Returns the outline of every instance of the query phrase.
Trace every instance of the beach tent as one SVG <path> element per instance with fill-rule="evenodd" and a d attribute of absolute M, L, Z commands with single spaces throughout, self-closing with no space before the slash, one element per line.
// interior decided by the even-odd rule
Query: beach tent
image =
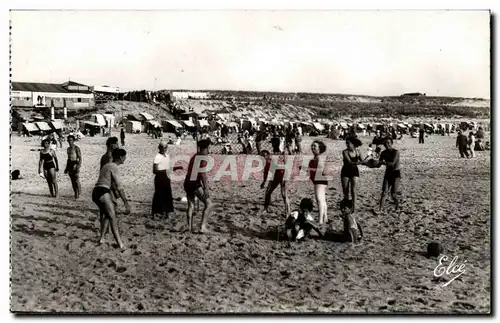
<path fill-rule="evenodd" d="M 142 130 L 142 125 L 140 121 L 127 120 L 125 123 L 125 131 L 128 133 L 140 133 Z"/>
<path fill-rule="evenodd" d="M 152 115 L 145 112 L 141 112 L 140 115 L 143 116 L 146 121 L 152 120 L 155 118 Z"/>
<path fill-rule="evenodd" d="M 62 120 L 54 120 L 50 122 L 50 126 L 51 126 L 53 130 L 61 130 L 65 128 L 63 123 Z"/>
<path fill-rule="evenodd" d="M 49 125 L 45 122 L 41 121 L 42 122 L 37 122 L 35 123 L 39 130 L 42 131 L 51 131 L 51 129 Z"/>
<path fill-rule="evenodd" d="M 149 120 L 147 123 L 152 126 L 155 127 L 161 127 L 160 123 L 158 121 L 154 120 Z"/>
<path fill-rule="evenodd" d="M 317 122 L 313 123 L 313 124 L 316 130 L 321 131 L 325 130 L 324 129 L 324 126 L 321 124 Z"/>
<path fill-rule="evenodd" d="M 154 120 L 149 120 L 144 124 L 143 128 L 145 132 L 147 132 L 151 130 L 155 130 L 159 127 L 162 128 L 161 124 L 158 121 Z"/>
<path fill-rule="evenodd" d="M 174 132 L 178 131 L 184 127 L 181 124 L 175 120 L 164 120 L 163 122 L 162 120 L 162 125 L 163 131 L 168 132 L 174 133 Z"/>
<path fill-rule="evenodd" d="M 91 116 L 91 120 L 89 120 L 96 123 L 100 126 L 106 126 L 106 120 L 104 116 L 100 114 L 92 114 Z"/>
<path fill-rule="evenodd" d="M 103 114 L 104 117 L 107 125 L 107 127 L 114 127 L 115 125 L 115 121 L 116 119 L 114 115 L 112 114 Z"/>
<path fill-rule="evenodd" d="M 95 136 L 93 135 L 97 134 L 101 133 L 101 127 L 98 123 L 91 121 L 83 121 L 81 124 L 82 129 L 88 129 L 90 134 L 90 136 Z"/>
<path fill-rule="evenodd" d="M 195 126 L 193 122 L 189 120 L 182 120 L 183 123 L 189 128 L 194 128 Z"/>
<path fill-rule="evenodd" d="M 26 131 L 30 133 L 31 132 L 37 132 L 38 130 L 37 126 L 33 123 L 22 123 L 23 126 Z"/>

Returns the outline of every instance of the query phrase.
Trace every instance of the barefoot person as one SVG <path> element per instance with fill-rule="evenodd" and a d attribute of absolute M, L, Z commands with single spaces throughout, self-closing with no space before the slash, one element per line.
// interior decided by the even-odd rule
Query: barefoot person
<path fill-rule="evenodd" d="M 321 141 L 315 140 L 311 145 L 311 150 L 314 156 L 314 159 L 310 161 L 309 166 L 310 178 L 314 185 L 314 189 L 316 200 L 318 205 L 319 213 L 319 224 L 322 225 L 327 222 L 327 212 L 326 193 L 326 189 L 328 184 L 327 180 L 321 178 L 323 174 L 317 174 L 318 167 L 320 166 L 320 159 L 323 157 L 326 150 L 326 145 Z"/>
<path fill-rule="evenodd" d="M 380 156 L 379 163 L 381 165 L 386 165 L 386 171 L 384 177 L 381 197 L 378 212 L 382 212 L 385 200 L 386 193 L 390 188 L 392 198 L 396 206 L 397 210 L 399 206 L 399 201 L 397 195 L 399 192 L 400 181 L 401 177 L 400 170 L 400 155 L 399 151 L 393 148 L 393 139 L 389 137 L 386 139 L 385 144 L 386 150 L 383 151 Z"/>
<path fill-rule="evenodd" d="M 122 149 L 117 149 L 113 151 L 113 162 L 105 164 L 100 171 L 99 177 L 92 193 L 92 200 L 99 208 L 102 215 L 100 221 L 100 230 L 101 234 L 99 242 L 101 245 L 103 242 L 109 225 L 111 226 L 111 230 L 116 242 L 122 250 L 124 246 L 120 236 L 116 214 L 116 202 L 111 192 L 112 185 L 114 185 L 125 206 L 125 210 L 124 214 L 130 214 L 130 208 L 124 192 L 118 170 L 118 166 L 124 163 L 126 159 L 126 151 Z"/>
<path fill-rule="evenodd" d="M 42 141 L 42 146 L 44 148 L 40 151 L 39 170 L 39 174 L 46 179 L 49 189 L 50 193 L 52 197 L 58 197 L 58 186 L 57 181 L 56 174 L 59 170 L 58 160 L 56 154 L 54 150 L 50 148 L 50 139 L 46 139 Z"/>
<path fill-rule="evenodd" d="M 359 177 L 359 171 L 357 165 L 362 164 L 364 159 L 361 155 L 361 151 L 357 148 L 360 147 L 362 143 L 359 139 L 352 137 L 347 137 L 346 142 L 347 148 L 342 152 L 343 156 L 343 166 L 341 170 L 341 182 L 343 190 L 344 200 L 349 200 L 349 194 L 350 192 L 352 197 L 353 211 L 354 211 L 356 203 L 357 197 L 357 189 Z"/>
<path fill-rule="evenodd" d="M 274 172 L 273 177 L 269 183 L 266 190 L 265 197 L 264 210 L 269 213 L 269 206 L 271 202 L 271 197 L 274 190 L 275 190 L 279 184 L 281 188 L 281 194 L 285 204 L 285 213 L 287 217 L 289 215 L 290 207 L 288 197 L 286 184 L 286 180 L 284 179 L 285 171 L 284 169 L 276 169 Z M 262 150 L 261 155 L 265 160 L 264 177 L 263 181 L 261 185 L 261 189 L 263 189 L 268 178 L 269 172 L 272 164 L 272 160 L 271 155 L 268 150 Z"/>
<path fill-rule="evenodd" d="M 193 226 L 192 215 L 195 203 L 195 196 L 204 204 L 204 208 L 202 216 L 202 220 L 200 229 L 200 233 L 208 232 L 207 223 L 208 218 L 213 205 L 210 198 L 209 191 L 208 180 L 206 172 L 200 170 L 200 168 L 207 166 L 207 161 L 202 158 L 208 156 L 208 154 L 210 143 L 209 139 L 199 140 L 197 145 L 199 150 L 200 151 L 191 158 L 184 183 L 184 188 L 188 199 L 187 218 L 189 232 L 193 232 Z M 196 178 L 191 178 L 194 170 L 197 174 Z"/>
<path fill-rule="evenodd" d="M 75 195 L 75 199 L 79 198 L 81 190 L 81 186 L 79 180 L 79 175 L 80 169 L 82 162 L 82 158 L 80 148 L 74 144 L 76 138 L 72 135 L 68 135 L 67 139 L 69 146 L 67 149 L 68 158 L 66 167 L 64 173 L 69 175 Z"/>

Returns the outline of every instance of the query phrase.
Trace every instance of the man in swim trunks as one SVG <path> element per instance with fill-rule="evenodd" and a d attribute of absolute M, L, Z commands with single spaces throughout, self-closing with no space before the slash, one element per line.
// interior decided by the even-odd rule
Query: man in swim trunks
<path fill-rule="evenodd" d="M 207 225 L 207 221 L 213 206 L 209 193 L 208 179 L 206 171 L 200 171 L 200 168 L 208 166 L 207 165 L 206 157 L 207 159 L 210 143 L 211 143 L 210 139 L 199 140 L 197 145 L 199 150 L 199 152 L 192 157 L 190 161 L 184 183 L 184 188 L 188 201 L 187 216 L 188 228 L 189 232 L 193 232 L 193 226 L 192 215 L 195 203 L 195 196 L 204 204 L 204 209 L 202 215 L 202 220 L 200 229 L 200 233 L 204 233 L 208 232 Z M 197 174 L 196 178 L 192 179 L 193 170 Z"/>
<path fill-rule="evenodd" d="M 400 155 L 399 151 L 393 148 L 393 139 L 389 137 L 386 139 L 385 144 L 386 150 L 383 151 L 380 156 L 379 163 L 382 165 L 386 165 L 386 171 L 384 177 L 381 197 L 380 200 L 379 209 L 377 213 L 382 211 L 384 206 L 386 191 L 391 190 L 391 195 L 394 202 L 396 206 L 396 211 L 399 207 L 399 202 L 398 198 L 400 182 L 401 178 L 400 167 Z"/>
<path fill-rule="evenodd" d="M 76 138 L 72 135 L 69 135 L 67 139 L 69 146 L 67 149 L 68 158 L 66 167 L 64 173 L 69 175 L 75 195 L 75 199 L 79 198 L 81 190 L 81 186 L 79 180 L 79 173 L 81 166 L 82 162 L 82 158 L 80 148 L 74 144 Z"/>
<path fill-rule="evenodd" d="M 118 169 L 118 166 L 124 163 L 126 159 L 126 151 L 122 149 L 117 149 L 113 151 L 113 162 L 105 164 L 100 171 L 99 177 L 92 193 L 92 200 L 99 208 L 102 215 L 100 221 L 100 230 L 101 234 L 99 243 L 102 244 L 109 225 L 116 241 L 120 248 L 123 249 L 124 245 L 120 236 L 116 215 L 116 203 L 111 194 L 111 187 L 114 185 L 125 206 L 125 210 L 124 214 L 130 214 L 130 207 L 126 198 L 121 182 Z"/>
<path fill-rule="evenodd" d="M 281 187 L 281 194 L 285 204 L 285 216 L 289 216 L 290 207 L 287 192 L 286 181 L 284 178 L 285 173 L 285 169 L 275 169 L 274 174 L 272 179 L 269 183 L 266 190 L 265 197 L 264 210 L 269 213 L 269 206 L 271 202 L 271 196 L 273 192 L 279 184 Z M 265 160 L 264 177 L 263 181 L 261 185 L 261 189 L 263 189 L 267 180 L 272 163 L 272 159 L 271 154 L 266 150 L 261 151 L 261 155 Z"/>

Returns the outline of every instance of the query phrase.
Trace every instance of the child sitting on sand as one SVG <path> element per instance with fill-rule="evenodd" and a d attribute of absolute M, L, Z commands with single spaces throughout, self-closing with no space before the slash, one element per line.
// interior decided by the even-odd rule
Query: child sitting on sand
<path fill-rule="evenodd" d="M 322 233 L 313 225 L 313 219 L 310 214 L 313 209 L 313 201 L 308 198 L 303 198 L 300 203 L 299 210 L 291 212 L 285 223 L 285 231 L 288 239 L 294 241 L 294 240 L 299 241 L 304 238 L 309 236 L 309 233 L 313 230 L 317 232 L 320 237 L 322 237 Z"/>

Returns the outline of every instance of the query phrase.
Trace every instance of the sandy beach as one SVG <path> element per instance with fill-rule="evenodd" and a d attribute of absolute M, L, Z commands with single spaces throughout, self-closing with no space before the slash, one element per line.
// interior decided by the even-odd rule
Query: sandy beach
<path fill-rule="evenodd" d="M 401 153 L 403 208 L 397 212 L 389 201 L 384 213 L 377 216 L 370 211 L 378 202 L 384 170 L 361 167 L 357 218 L 364 230 L 363 240 L 357 244 L 333 241 L 334 234 L 329 234 L 326 240 L 310 239 L 301 243 L 289 243 L 277 240 L 277 228 L 284 223 L 284 208 L 278 188 L 273 195 L 272 213 L 262 213 L 264 190 L 260 189 L 261 174 L 246 181 L 219 181 L 211 184 L 215 207 L 209 222 L 209 235 L 183 233 L 186 205 L 179 200 L 185 195 L 180 181 L 172 184 L 177 216 L 167 220 L 153 220 L 150 215 L 154 190 L 152 164 L 159 141 L 140 134 L 126 136 L 127 161 L 120 168 L 132 209 L 131 215 L 119 214 L 119 225 L 127 249 L 123 252 L 115 248 L 112 234 L 108 235 L 107 244 L 98 247 L 98 208 L 91 200 L 91 193 L 98 175 L 100 157 L 105 151 L 105 137 L 87 137 L 76 143 L 84 153 L 81 174 L 82 196 L 75 202 L 69 177 L 63 174 L 67 144 L 57 151 L 61 170 L 58 174 L 59 198 L 50 198 L 46 181 L 37 175 L 40 142 L 37 137 L 26 138 L 13 135 L 11 139 L 11 169 L 20 169 L 23 179 L 11 182 L 11 310 L 23 312 L 183 312 L 196 313 L 219 312 L 383 312 L 486 313 L 490 311 L 490 223 L 490 151 L 478 151 L 475 159 L 461 159 L 455 145 L 456 136 L 429 135 L 423 145 L 418 145 L 418 138 L 405 137 L 394 144 Z M 304 137 L 303 148 L 309 154 L 311 140 L 320 139 L 327 144 L 327 154 L 332 157 L 335 173 L 327 191 L 328 215 L 334 220 L 332 231 L 341 231 L 342 223 L 337 203 L 342 199 L 340 178 L 341 152 L 346 144 L 340 140 Z M 434 272 L 439 259 L 424 256 L 429 241 L 439 241 L 450 259 L 457 256 L 459 264 L 465 261 L 465 273 L 445 287 L 441 286 L 454 276 L 435 277 Z M 290 183 L 289 193 L 293 206 L 304 197 L 314 197 L 312 183 L 306 181 Z M 169 146 L 170 154 L 194 153 L 194 141 L 186 141 L 180 146 Z M 362 137 L 364 152 L 373 137 Z M 201 211 L 195 215 L 195 226 L 201 221 Z"/>

